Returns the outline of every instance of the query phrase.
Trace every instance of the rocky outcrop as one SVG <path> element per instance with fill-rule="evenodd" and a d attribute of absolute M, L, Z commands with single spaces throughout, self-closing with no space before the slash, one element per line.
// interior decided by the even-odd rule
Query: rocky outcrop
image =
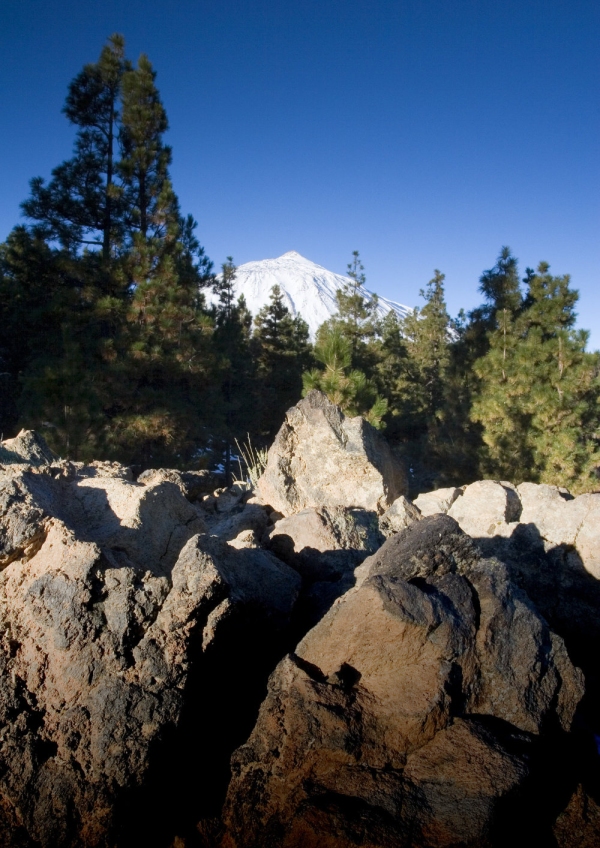
<path fill-rule="evenodd" d="M 572 496 L 556 487 L 487 480 L 406 499 L 404 477 L 379 433 L 359 419 L 347 419 L 321 393 L 311 393 L 288 413 L 256 493 L 244 482 L 225 488 L 207 473 L 154 469 L 134 479 L 131 469 L 113 462 L 77 463 L 55 459 L 34 433 L 23 433 L 0 450 L 0 848 L 168 848 L 351 848 L 444 848 L 540 844 L 568 848 L 596 844 L 600 798 L 595 737 L 599 737 L 600 571 L 597 540 L 600 495 Z"/>
<path fill-rule="evenodd" d="M 511 809 L 527 795 L 527 782 L 537 756 L 556 734 L 569 729 L 583 692 L 582 674 L 570 662 L 563 641 L 551 630 L 526 597 L 511 583 L 506 568 L 497 560 L 485 560 L 452 518 L 441 516 L 420 520 L 389 541 L 360 568 L 369 570 L 363 584 L 347 592 L 274 672 L 254 732 L 233 758 L 233 776 L 224 813 L 226 832 L 221 845 L 233 848 L 268 846 L 410 846 L 491 845 L 495 828 L 507 827 L 506 840 L 511 839 Z"/>
<path fill-rule="evenodd" d="M 360 417 L 348 418 L 319 391 L 314 390 L 287 413 L 286 418 L 269 452 L 267 466 L 258 483 L 258 492 L 265 503 L 284 516 L 289 516 L 306 508 L 335 508 L 339 506 L 360 508 L 382 514 L 401 494 L 407 494 L 407 480 L 403 469 L 392 453 L 386 441 L 370 424 Z"/>
<path fill-rule="evenodd" d="M 202 532 L 205 523 L 173 482 L 142 486 L 114 477 L 53 476 L 50 468 L 16 473 L 3 479 L 2 514 L 4 566 L 0 576 L 0 844 L 4 846 L 103 846 L 134 843 L 142 832 L 139 813 L 153 796 L 157 772 L 168 769 L 172 808 L 184 817 L 181 754 L 202 747 L 201 781 L 224 792 L 228 754 L 249 732 L 267 674 L 284 650 L 284 634 L 301 584 L 299 575 L 266 551 L 236 549 Z M 232 733 L 223 726 L 224 694 L 226 703 L 237 698 L 240 717 Z M 188 813 L 196 822 L 211 799 L 209 788 Z M 231 679 L 223 681 L 223 668 Z"/>

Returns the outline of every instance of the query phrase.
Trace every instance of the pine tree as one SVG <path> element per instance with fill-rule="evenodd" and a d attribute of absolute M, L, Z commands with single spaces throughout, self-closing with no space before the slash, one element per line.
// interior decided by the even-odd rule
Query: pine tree
<path fill-rule="evenodd" d="M 412 483 L 415 488 L 431 487 L 439 474 L 440 458 L 444 436 L 442 422 L 446 376 L 449 360 L 450 324 L 444 297 L 444 275 L 436 270 L 434 277 L 420 293 L 425 300 L 425 307 L 416 308 L 399 321 L 387 317 L 382 326 L 382 342 L 379 349 L 380 362 L 377 367 L 380 375 L 385 362 L 388 371 L 386 396 L 389 400 L 388 423 L 390 437 L 398 444 L 412 472 Z"/>
<path fill-rule="evenodd" d="M 44 245 L 45 280 L 50 296 L 53 342 L 39 352 L 29 350 L 19 379 L 22 390 L 19 401 L 24 422 L 50 428 L 46 432 L 53 447 L 61 453 L 85 458 L 93 454 L 144 465 L 155 462 L 179 464 L 190 460 L 209 435 L 209 415 L 198 412 L 207 409 L 215 357 L 211 344 L 212 323 L 207 315 L 201 288 L 212 281 L 211 264 L 195 237 L 193 216 L 181 217 L 168 170 L 172 152 L 162 141 L 168 122 L 155 85 L 155 74 L 147 57 L 141 57 L 135 70 L 125 58 L 122 37 L 112 36 L 96 64 L 86 66 L 70 85 L 65 112 L 78 129 L 74 158 L 55 169 L 49 186 L 34 180 L 31 198 L 23 206 L 34 222 L 27 239 L 20 237 L 34 268 L 38 242 Z M 20 282 L 27 281 L 22 262 L 18 267 Z"/>
<path fill-rule="evenodd" d="M 364 371 L 371 377 L 375 362 L 370 345 L 378 333 L 377 310 L 377 299 L 375 295 L 369 300 L 364 288 L 366 281 L 364 270 L 358 251 L 354 251 L 352 261 L 347 265 L 350 282 L 345 284 L 336 292 L 337 312 L 330 320 L 331 327 L 336 326 L 342 336 L 348 340 L 350 346 L 351 368 Z"/>
<path fill-rule="evenodd" d="M 361 415 L 374 426 L 380 429 L 384 426 L 383 419 L 387 410 L 387 400 L 378 394 L 376 384 L 361 371 L 352 367 L 352 353 L 351 340 L 343 333 L 338 323 L 325 322 L 319 329 L 313 355 L 323 366 L 323 370 L 314 369 L 303 374 L 304 394 L 313 389 L 318 389 L 322 391 L 349 416 Z"/>
<path fill-rule="evenodd" d="M 285 304 L 280 287 L 276 285 L 271 290 L 270 303 L 261 309 L 255 318 L 255 328 L 252 340 L 252 348 L 257 370 L 256 379 L 256 406 L 260 416 L 257 428 L 260 440 L 267 444 L 271 442 L 283 421 L 286 411 L 300 399 L 302 391 L 302 372 L 311 366 L 311 350 L 308 324 L 299 316 L 293 317 Z"/>
<path fill-rule="evenodd" d="M 401 323 L 401 329 L 406 341 L 408 355 L 414 366 L 415 382 L 412 388 L 413 393 L 420 395 L 417 404 L 422 410 L 425 421 L 431 426 L 442 406 L 446 373 L 449 361 L 449 342 L 450 320 L 446 307 L 444 292 L 444 283 L 445 275 L 436 269 L 434 278 L 427 284 L 426 290 L 421 290 L 419 295 L 425 299 L 425 306 L 421 309 L 417 308 L 405 316 Z"/>
<path fill-rule="evenodd" d="M 502 247 L 495 266 L 481 275 L 479 289 L 485 298 L 485 304 L 471 311 L 466 318 L 462 312 L 458 319 L 452 322 L 453 338 L 448 348 L 449 361 L 446 373 L 444 408 L 442 416 L 444 436 L 446 444 L 445 456 L 441 460 L 444 470 L 439 479 L 440 483 L 462 484 L 477 479 L 486 473 L 482 460 L 484 449 L 481 423 L 471 413 L 473 403 L 479 392 L 479 378 L 474 367 L 477 360 L 485 356 L 490 349 L 490 339 L 500 323 L 506 332 L 522 306 L 517 260 L 508 247 Z M 513 449 L 518 453 L 516 444 Z"/>
<path fill-rule="evenodd" d="M 127 217 L 127 227 L 130 232 L 138 232 L 144 237 L 162 238 L 179 226 L 179 216 L 177 202 L 167 171 L 171 163 L 171 149 L 163 143 L 163 134 L 168 130 L 168 121 L 155 84 L 156 73 L 146 55 L 142 54 L 139 58 L 137 68 L 125 72 L 122 81 L 122 109 L 120 138 L 121 158 L 118 166 L 122 181 L 123 202 Z"/>
<path fill-rule="evenodd" d="M 482 384 L 471 414 L 484 426 L 483 436 L 486 444 L 485 465 L 493 473 L 517 481 L 530 479 L 566 486 L 576 491 L 590 490 L 594 483 L 594 472 L 600 463 L 597 427 L 600 392 L 598 377 L 600 362 L 598 354 L 585 353 L 587 333 L 573 330 L 576 317 L 574 309 L 579 295 L 569 287 L 569 276 L 552 277 L 547 263 L 540 263 L 536 274 L 529 270 L 525 279 L 528 289 L 520 314 L 510 321 L 500 314 L 497 327 L 490 339 L 490 348 L 487 355 L 474 364 Z"/>
<path fill-rule="evenodd" d="M 115 145 L 119 116 L 118 105 L 123 74 L 128 66 L 124 56 L 124 41 L 121 35 L 112 35 L 103 49 L 97 63 L 86 65 L 70 84 L 68 97 L 63 111 L 71 122 L 78 127 L 74 157 L 55 168 L 48 184 L 40 176 L 31 180 L 31 197 L 22 204 L 25 215 L 36 222 L 32 227 L 34 234 L 48 241 L 58 241 L 65 250 L 75 252 L 84 245 L 101 247 L 104 260 L 108 262 L 112 249 L 122 235 L 120 191 L 114 181 L 115 167 Z"/>

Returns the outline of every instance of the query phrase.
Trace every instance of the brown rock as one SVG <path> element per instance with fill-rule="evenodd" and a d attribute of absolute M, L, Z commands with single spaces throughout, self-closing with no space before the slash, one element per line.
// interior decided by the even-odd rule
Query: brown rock
<path fill-rule="evenodd" d="M 579 785 L 573 794 L 566 808 L 558 818 L 554 826 L 553 832 L 558 848 L 597 848 L 600 841 L 600 803 L 586 792 L 583 786 Z"/>
<path fill-rule="evenodd" d="M 568 729 L 583 691 L 581 674 L 572 666 L 562 642 L 508 578 L 505 566 L 494 560 L 482 560 L 479 551 L 451 518 L 439 516 L 421 520 L 391 539 L 361 567 L 369 574 L 360 587 L 348 590 L 273 674 L 254 732 L 233 758 L 233 777 L 224 811 L 226 848 L 314 846 L 420 846 L 491 845 L 496 818 L 502 809 L 510 832 L 510 804 L 524 789 L 534 742 L 555 719 Z"/>
<path fill-rule="evenodd" d="M 398 496 L 407 492 L 406 475 L 382 436 L 361 417 L 348 418 L 320 392 L 312 391 L 286 414 L 286 419 L 269 452 L 267 466 L 257 486 L 259 496 L 284 516 L 289 516 L 306 508 L 334 508 L 340 506 L 361 508 L 381 514 Z"/>

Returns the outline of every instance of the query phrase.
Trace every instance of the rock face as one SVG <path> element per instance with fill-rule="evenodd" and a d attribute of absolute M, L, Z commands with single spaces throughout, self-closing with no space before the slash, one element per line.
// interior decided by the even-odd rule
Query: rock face
<path fill-rule="evenodd" d="M 263 500 L 284 516 L 289 516 L 306 508 L 334 508 L 340 506 L 366 509 L 381 514 L 399 496 L 407 493 L 406 475 L 382 436 L 361 417 L 348 418 L 319 391 L 314 390 L 287 413 L 286 418 L 269 452 L 267 466 L 258 483 L 258 491 Z"/>
<path fill-rule="evenodd" d="M 511 806 L 527 789 L 527 778 L 541 747 L 552 744 L 554 724 L 568 730 L 583 692 L 582 674 L 571 664 L 563 643 L 509 579 L 506 568 L 496 560 L 486 560 L 450 517 L 438 516 L 421 520 L 390 540 L 361 567 L 369 572 L 362 585 L 347 592 L 274 672 L 254 732 L 233 758 L 233 775 L 224 812 L 226 832 L 221 845 L 229 848 L 385 846 L 492 845 L 497 828 L 506 828 L 506 840 L 511 841 Z"/>
<path fill-rule="evenodd" d="M 279 658 L 272 648 L 288 622 L 300 586 L 300 576 L 266 551 L 235 550 L 226 543 L 197 532 L 205 526 L 176 484 L 164 481 L 145 487 L 112 477 L 57 478 L 44 469 L 3 477 L 2 509 L 4 569 L 0 577 L 0 846 L 104 846 L 133 843 L 140 834 L 139 814 L 151 791 L 154 762 L 170 763 L 170 784 L 181 787 L 181 766 L 170 752 L 182 749 L 174 728 L 186 726 L 185 751 L 207 727 L 208 737 L 202 744 L 206 786 L 216 783 L 232 747 L 244 739 L 243 721 L 230 739 L 219 731 L 223 705 L 215 690 L 244 701 L 249 674 L 264 681 L 263 662 L 273 663 Z M 231 682 L 224 686 L 223 667 L 231 674 Z"/>

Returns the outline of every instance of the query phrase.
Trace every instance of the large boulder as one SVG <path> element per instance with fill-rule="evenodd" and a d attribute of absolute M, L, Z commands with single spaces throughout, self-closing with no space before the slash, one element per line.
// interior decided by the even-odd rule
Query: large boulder
<path fill-rule="evenodd" d="M 233 774 L 224 811 L 223 848 L 382 846 L 405 848 L 509 844 L 520 834 L 519 810 L 527 806 L 532 779 L 543 752 L 555 752 L 555 740 L 568 731 L 583 693 L 582 674 L 572 665 L 563 643 L 508 576 L 507 568 L 495 559 L 487 560 L 452 518 L 437 515 L 417 522 L 389 540 L 360 568 L 367 573 L 364 581 L 341 597 L 274 672 L 253 733 L 232 759 Z M 561 781 L 559 757 L 553 769 L 536 780 Z"/>
<path fill-rule="evenodd" d="M 291 516 L 278 520 L 270 532 L 268 540 L 269 548 L 281 559 L 296 568 L 308 582 L 337 579 L 346 571 L 352 570 L 368 556 L 376 551 L 383 541 L 379 528 L 376 514 L 365 510 L 340 507 L 322 509 L 306 508 Z"/>
<path fill-rule="evenodd" d="M 406 474 L 381 434 L 361 417 L 348 418 L 321 392 L 313 390 L 286 414 L 286 418 L 269 452 L 267 466 L 257 485 L 258 493 L 263 500 L 285 517 L 308 507 L 317 508 L 323 507 L 332 508 L 341 506 L 366 509 L 381 514 L 399 496 L 408 492 Z"/>
<path fill-rule="evenodd" d="M 226 787 L 228 755 L 249 733 L 268 672 L 286 649 L 285 633 L 301 582 L 298 574 L 264 550 L 239 550 L 201 532 L 203 523 L 174 482 L 160 482 L 146 487 L 111 477 L 57 477 L 42 469 L 20 472 L 4 480 L 1 525 L 5 567 L 0 574 L 0 844 L 5 848 L 149 844 L 150 837 L 168 844 L 187 815 L 191 825 L 207 812 L 217 810 Z M 192 756 L 202 790 L 190 796 L 185 776 Z M 225 718 L 230 703 L 236 702 L 236 721 L 230 726 Z"/>

